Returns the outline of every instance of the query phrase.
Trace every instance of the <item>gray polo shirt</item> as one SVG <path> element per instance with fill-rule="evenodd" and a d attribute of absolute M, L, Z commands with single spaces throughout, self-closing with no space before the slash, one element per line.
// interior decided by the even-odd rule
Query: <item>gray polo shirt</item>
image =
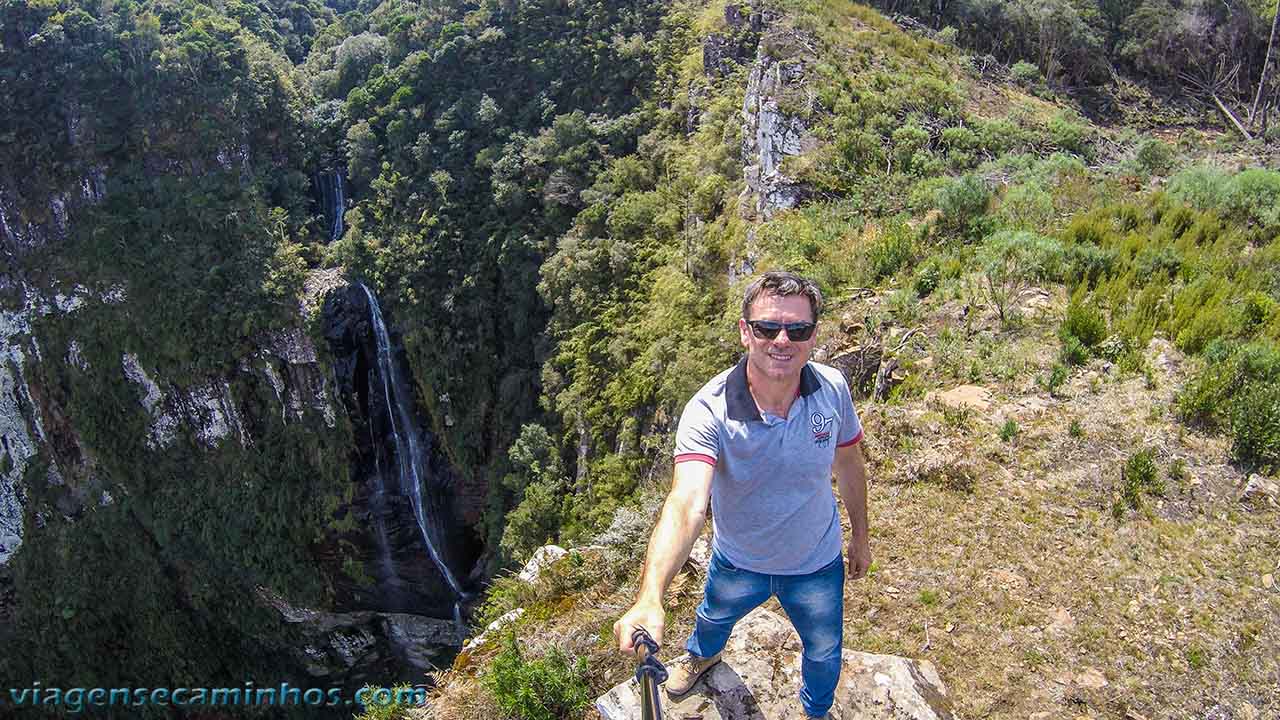
<path fill-rule="evenodd" d="M 714 467 L 711 494 L 714 536 L 713 547 L 734 566 L 761 573 L 791 575 L 812 573 L 833 561 L 842 550 L 842 532 L 831 480 L 835 449 L 859 442 L 863 432 L 845 379 L 840 370 L 810 361 L 803 367 L 798 395 L 785 418 L 761 414 L 747 387 L 745 357 L 739 364 L 710 380 L 684 407 L 676 435 L 675 462 L 706 462 Z"/>

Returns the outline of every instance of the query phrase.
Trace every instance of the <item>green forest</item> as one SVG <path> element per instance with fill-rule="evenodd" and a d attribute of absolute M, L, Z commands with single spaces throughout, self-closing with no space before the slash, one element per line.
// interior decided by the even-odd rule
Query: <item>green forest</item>
<path fill-rule="evenodd" d="M 524 606 L 523 632 L 567 631 L 584 639 L 548 654 L 495 642 L 439 678 L 441 717 L 590 718 L 589 702 L 627 675 L 608 653 L 608 617 L 579 609 L 632 591 L 646 534 L 630 536 L 630 556 L 581 556 L 531 588 L 508 577 L 541 545 L 585 546 L 645 524 L 669 481 L 672 437 L 683 403 L 741 353 L 735 329 L 744 285 L 755 272 L 784 267 L 816 279 L 833 310 L 819 324 L 825 361 L 874 343 L 897 367 L 849 379 L 871 440 L 873 547 L 906 532 L 909 501 L 955 518 L 1004 466 L 1020 477 L 1055 477 L 1047 441 L 1077 443 L 1056 455 L 1103 466 L 1070 490 L 1099 534 L 1138 533 L 1130 559 L 1169 558 L 1220 538 L 1221 556 L 1193 558 L 1230 601 L 1171 620 L 1198 638 L 1157 681 L 1109 686 L 1123 699 L 1084 697 L 1054 710 L 1103 717 L 1204 717 L 1215 695 L 1274 714 L 1280 601 L 1271 589 L 1241 595 L 1239 573 L 1277 572 L 1276 507 L 1224 509 L 1207 488 L 1280 473 L 1280 44 L 1272 0 L 770 0 L 754 5 L 676 0 L 5 0 L 0 6 L 0 202 L 4 312 L 24 312 L 34 294 L 125 291 L 128 300 L 33 316 L 25 373 L 45 448 L 24 467 L 24 545 L 0 572 L 0 679 L 70 686 L 233 684 L 279 671 L 293 642 L 253 594 L 264 586 L 312 607 L 332 607 L 338 585 L 363 577 L 337 539 L 351 529 L 348 454 L 356 439 L 349 421 L 285 423 L 269 385 L 245 378 L 264 337 L 296 327 L 318 341 L 324 330 L 307 300 L 311 279 L 327 271 L 372 287 L 402 336 L 416 401 L 460 482 L 487 488 L 478 534 L 489 595 L 470 622 L 476 632 L 506 611 Z M 203 449 L 194 432 L 159 450 L 148 445 L 148 419 L 120 365 L 123 353 L 171 383 L 191 387 L 224 378 L 253 423 L 254 443 Z M 1032 707 L 1001 695 L 1034 679 L 995 677 L 1005 655 L 972 657 L 958 639 L 935 658 L 965 717 L 1025 717 Z M 937 406 L 935 393 L 960 384 L 984 385 L 1006 399 L 1038 396 L 1055 419 L 988 418 Z M 1095 633 L 1069 651 L 1125 658 L 1155 653 L 1104 639 L 1127 621 L 1098 609 Z M 929 474 L 911 463 L 932 444 L 921 426 L 962 438 L 964 462 Z M 771 176 L 761 170 L 764 107 L 797 136 Z M 343 231 L 336 239 L 318 185 L 326 173 L 344 182 Z M 1005 648 L 1030 672 L 1079 659 L 1061 649 Z M 880 651 L 909 652 L 905 642 L 863 622 L 847 631 Z M 1089 420 L 1141 405 L 1144 415 L 1096 430 Z M 1054 503 L 1018 493 L 1014 515 L 1025 519 Z M 1153 342 L 1181 358 L 1176 378 L 1154 359 Z M 1166 567 L 1158 588 L 1173 593 L 1194 583 Z M 1144 400 L 1100 408 L 1122 386 Z"/>

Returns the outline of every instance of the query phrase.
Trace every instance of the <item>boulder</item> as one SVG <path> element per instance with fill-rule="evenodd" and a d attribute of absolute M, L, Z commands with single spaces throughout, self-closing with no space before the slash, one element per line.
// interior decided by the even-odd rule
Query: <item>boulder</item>
<path fill-rule="evenodd" d="M 518 575 L 518 579 L 527 583 L 534 583 L 543 571 L 569 552 L 562 547 L 555 545 L 546 545 L 535 550 Z"/>
<path fill-rule="evenodd" d="M 783 720 L 799 714 L 800 659 L 801 643 L 788 619 L 759 607 L 738 623 L 724 652 L 724 661 L 708 672 L 687 695 L 673 701 L 663 690 L 660 694 L 663 717 L 673 720 Z M 949 720 L 953 717 L 943 684 L 931 662 L 845 649 L 842 656 L 844 665 L 830 717 L 839 720 Z M 596 706 L 604 720 L 628 720 L 641 717 L 639 686 L 633 677 L 597 699 Z"/>
<path fill-rule="evenodd" d="M 1239 495 L 1239 501 L 1244 504 L 1255 507 L 1276 506 L 1277 500 L 1280 496 L 1280 483 L 1255 473 L 1249 476 Z"/>

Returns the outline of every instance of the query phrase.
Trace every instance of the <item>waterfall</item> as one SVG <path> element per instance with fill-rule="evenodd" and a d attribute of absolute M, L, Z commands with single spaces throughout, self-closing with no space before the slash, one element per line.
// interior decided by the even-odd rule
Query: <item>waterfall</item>
<path fill-rule="evenodd" d="M 366 285 L 360 284 L 368 300 L 376 338 L 379 369 L 392 432 L 395 440 L 396 452 L 401 487 L 409 493 L 414 514 L 429 556 L 455 594 L 460 598 L 466 597 L 458 581 L 444 561 L 434 537 L 437 533 L 436 529 L 428 520 L 423 498 L 424 460 L 423 443 L 413 417 L 409 396 L 399 378 L 393 361 L 389 336 L 376 298 Z M 455 604 L 455 616 L 460 616 L 460 606 Z"/>
<path fill-rule="evenodd" d="M 321 195 L 321 206 L 330 227 L 330 241 L 337 241 L 344 233 L 345 191 L 343 176 L 340 171 L 325 171 L 317 174 L 316 179 L 317 188 Z"/>

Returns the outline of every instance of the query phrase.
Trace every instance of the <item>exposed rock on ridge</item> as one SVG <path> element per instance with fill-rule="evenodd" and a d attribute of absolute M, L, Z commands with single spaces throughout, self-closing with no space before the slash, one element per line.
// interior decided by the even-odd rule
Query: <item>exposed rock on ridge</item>
<path fill-rule="evenodd" d="M 815 107 L 805 80 L 807 71 L 816 61 L 812 40 L 795 30 L 776 26 L 766 30 L 758 45 L 756 59 L 750 72 L 743 107 L 743 147 L 744 175 L 747 186 L 741 199 L 743 213 L 748 216 L 756 214 L 767 220 L 779 211 L 796 207 L 810 192 L 809 188 L 786 175 L 781 168 L 786 156 L 798 156 L 815 148 L 817 143 L 808 117 Z"/>
<path fill-rule="evenodd" d="M 724 660 L 705 675 L 688 694 L 674 701 L 661 691 L 663 717 L 678 720 L 775 720 L 800 716 L 799 698 L 801 641 L 787 619 L 759 607 L 738 623 L 724 652 Z M 943 683 L 931 663 L 894 656 L 865 653 L 843 649 L 843 669 L 830 715 L 836 720 L 952 720 L 950 706 Z M 639 688 L 633 677 L 597 700 L 596 707 L 605 720 L 629 720 L 640 717 Z"/>

